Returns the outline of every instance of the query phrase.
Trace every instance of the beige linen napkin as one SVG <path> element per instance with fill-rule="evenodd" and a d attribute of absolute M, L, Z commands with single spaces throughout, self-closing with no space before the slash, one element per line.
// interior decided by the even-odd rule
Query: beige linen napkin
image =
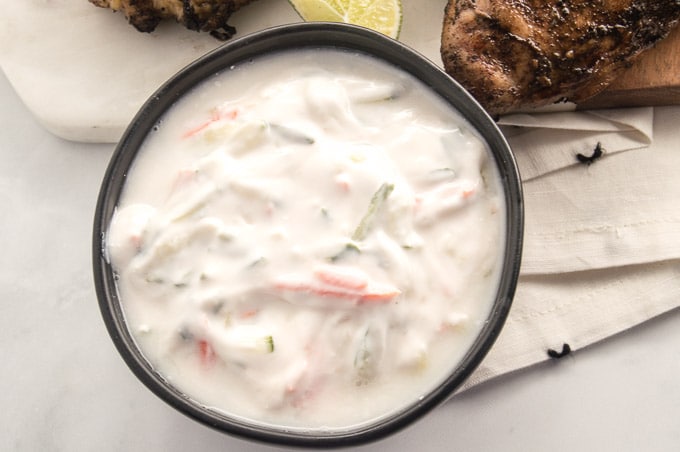
<path fill-rule="evenodd" d="M 466 384 L 467 388 L 493 377 L 548 359 L 547 349 L 560 351 L 565 343 L 577 349 L 622 331 L 680 305 L 680 123 L 680 107 L 666 107 L 583 112 L 570 112 L 506 116 L 499 121 L 515 153 L 522 176 L 525 193 L 526 221 L 523 263 L 515 300 L 505 328 L 487 357 Z M 603 155 L 589 164 L 579 162 L 577 154 L 591 157 L 599 142 Z"/>

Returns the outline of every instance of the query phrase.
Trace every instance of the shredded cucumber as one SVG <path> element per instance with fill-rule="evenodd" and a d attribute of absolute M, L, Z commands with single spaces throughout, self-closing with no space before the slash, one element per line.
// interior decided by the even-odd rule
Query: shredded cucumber
<path fill-rule="evenodd" d="M 394 189 L 394 184 L 383 183 L 372 197 L 367 210 L 354 232 L 352 236 L 352 240 L 359 241 L 365 239 L 374 223 L 376 216 L 380 209 Z"/>

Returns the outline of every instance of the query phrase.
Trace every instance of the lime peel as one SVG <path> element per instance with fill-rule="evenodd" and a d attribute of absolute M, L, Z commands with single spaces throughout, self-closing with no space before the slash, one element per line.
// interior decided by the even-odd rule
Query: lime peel
<path fill-rule="evenodd" d="M 384 34 L 397 40 L 401 29 L 402 19 L 402 7 L 401 0 L 289 0 L 290 3 L 303 20 L 310 21 L 342 22 L 366 27 Z"/>

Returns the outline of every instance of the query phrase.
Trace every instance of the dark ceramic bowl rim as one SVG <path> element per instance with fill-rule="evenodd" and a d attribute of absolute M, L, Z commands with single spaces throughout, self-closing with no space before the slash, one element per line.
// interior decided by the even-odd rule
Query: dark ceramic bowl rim
<path fill-rule="evenodd" d="M 142 383 L 165 402 L 191 418 L 223 432 L 247 439 L 288 446 L 321 447 L 342 447 L 365 443 L 383 438 L 412 423 L 443 402 L 454 392 L 480 363 L 496 339 L 504 323 L 512 303 L 520 266 L 523 231 L 523 199 L 519 173 L 511 150 L 494 122 L 467 92 L 433 63 L 401 43 L 367 29 L 346 24 L 309 22 L 274 27 L 229 42 L 188 65 L 159 88 L 142 107 L 125 131 L 114 152 L 102 182 L 95 213 L 93 232 L 93 266 L 95 287 L 101 313 L 112 340 L 125 362 Z M 316 432 L 286 431 L 232 419 L 193 403 L 179 391 L 167 384 L 151 367 L 137 348 L 127 328 L 118 298 L 113 271 L 106 257 L 105 239 L 109 224 L 127 176 L 127 171 L 144 140 L 166 110 L 179 98 L 204 79 L 231 66 L 269 52 L 303 48 L 322 48 L 326 47 L 355 51 L 379 58 L 415 76 L 461 112 L 487 142 L 495 159 L 505 188 L 507 211 L 507 233 L 502 275 L 496 298 L 488 320 L 464 358 L 443 383 L 412 405 L 375 423 L 346 431 Z"/>

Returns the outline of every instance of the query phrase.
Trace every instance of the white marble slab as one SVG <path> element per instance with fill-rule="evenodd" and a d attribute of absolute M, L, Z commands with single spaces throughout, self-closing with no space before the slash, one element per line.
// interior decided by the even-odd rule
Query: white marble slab
<path fill-rule="evenodd" d="M 115 142 L 144 101 L 165 81 L 190 62 L 222 44 L 208 34 L 189 31 L 171 21 L 164 22 L 151 34 L 138 32 L 127 23 L 122 14 L 95 7 L 86 0 L 23 0 L 5 2 L 0 15 L 0 65 L 26 105 L 44 127 L 63 138 L 91 142 Z M 404 0 L 404 17 L 400 40 L 436 62 L 440 62 L 439 46 L 445 0 Z M 260 0 L 234 13 L 229 23 L 238 29 L 235 38 L 269 27 L 302 21 L 286 0 Z"/>

